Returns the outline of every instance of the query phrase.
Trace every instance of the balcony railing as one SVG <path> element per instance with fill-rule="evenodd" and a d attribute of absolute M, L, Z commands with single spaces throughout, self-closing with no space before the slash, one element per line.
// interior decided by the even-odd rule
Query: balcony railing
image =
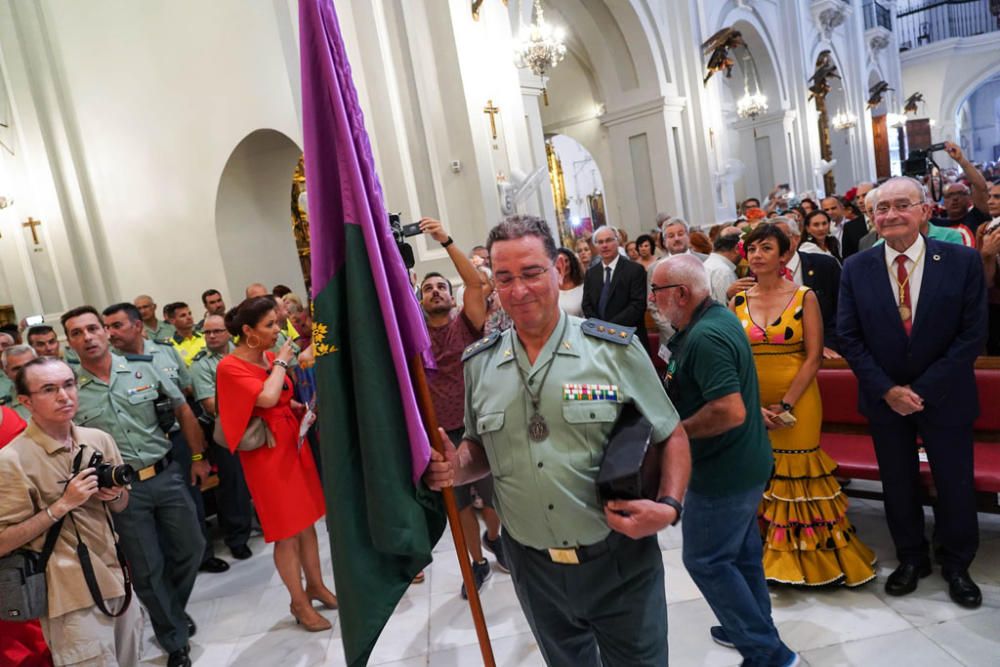
<path fill-rule="evenodd" d="M 1000 20 L 990 12 L 990 0 L 903 0 L 897 5 L 896 22 L 896 33 L 901 52 L 946 39 L 962 37 L 971 37 L 1000 29 Z"/>
<path fill-rule="evenodd" d="M 892 22 L 891 11 L 886 7 L 876 0 L 864 0 L 863 8 L 864 27 L 866 31 L 876 27 L 880 27 L 888 30 L 892 30 Z"/>

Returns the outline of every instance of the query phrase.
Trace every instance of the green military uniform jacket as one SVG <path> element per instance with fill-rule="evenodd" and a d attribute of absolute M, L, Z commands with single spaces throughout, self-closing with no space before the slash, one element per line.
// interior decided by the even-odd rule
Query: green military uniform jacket
<path fill-rule="evenodd" d="M 17 397 L 17 393 L 14 384 L 5 373 L 0 372 L 0 406 L 5 406 L 13 410 L 26 421 L 30 418 L 30 412 L 20 402 Z"/>
<path fill-rule="evenodd" d="M 216 373 L 219 362 L 223 359 L 224 355 L 212 351 L 207 348 L 196 354 L 190 370 L 193 382 L 193 398 L 197 401 L 215 397 L 216 385 Z M 233 350 L 233 344 L 228 344 L 227 354 Z"/>
<path fill-rule="evenodd" d="M 465 354 L 465 438 L 483 445 L 494 478 L 495 506 L 505 527 L 516 541 L 535 549 L 562 548 L 594 544 L 606 538 L 610 531 L 597 497 L 596 480 L 607 438 L 624 404 L 632 401 L 653 426 L 653 442 L 664 442 L 680 422 L 676 411 L 666 395 L 649 358 L 631 329 L 595 320 L 584 320 L 562 313 L 554 331 L 531 367 L 514 329 L 496 333 L 468 347 Z M 528 423 L 533 412 L 530 398 L 519 376 L 518 366 L 525 372 L 529 388 L 540 395 L 539 409 L 548 426 L 550 435 L 540 443 L 528 438 Z M 553 363 L 542 386 L 548 361 Z"/>
<path fill-rule="evenodd" d="M 147 333 L 147 338 L 154 340 L 169 340 L 175 335 L 176 329 L 173 325 L 163 320 L 158 320 L 157 327 L 154 329 L 149 327 L 144 324 L 144 328 Z"/>
<path fill-rule="evenodd" d="M 171 449 L 171 442 L 158 423 L 154 403 L 162 393 L 174 410 L 186 402 L 177 385 L 156 368 L 150 355 L 122 355 L 112 352 L 111 373 L 107 384 L 79 365 L 72 364 L 78 380 L 78 411 L 74 420 L 78 425 L 99 429 L 108 433 L 113 437 L 125 462 L 138 469 L 150 466 L 164 457 Z"/>
<path fill-rule="evenodd" d="M 192 387 L 192 378 L 187 366 L 181 358 L 175 347 L 169 341 L 162 341 L 144 340 L 143 353 L 153 358 L 153 365 L 169 379 L 175 383 L 182 392 Z"/>

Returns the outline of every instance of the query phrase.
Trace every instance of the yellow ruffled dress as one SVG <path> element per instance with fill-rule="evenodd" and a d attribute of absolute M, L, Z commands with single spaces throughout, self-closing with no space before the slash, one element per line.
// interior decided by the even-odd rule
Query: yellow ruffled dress
<path fill-rule="evenodd" d="M 775 472 L 764 493 L 759 512 L 762 533 L 765 539 L 763 564 L 767 580 L 786 584 L 815 586 L 838 583 L 856 587 L 875 578 L 876 556 L 858 537 L 846 515 L 848 500 L 832 473 L 838 465 L 819 446 L 823 406 L 815 378 L 794 407 L 796 423 L 793 427 L 768 431 L 775 458 Z M 779 404 L 805 359 L 803 335 L 803 300 L 808 288 L 800 287 L 780 316 L 773 323 L 757 323 L 751 318 L 746 292 L 741 292 L 734 300 L 736 311 L 751 344 L 758 376 L 762 405 Z"/>

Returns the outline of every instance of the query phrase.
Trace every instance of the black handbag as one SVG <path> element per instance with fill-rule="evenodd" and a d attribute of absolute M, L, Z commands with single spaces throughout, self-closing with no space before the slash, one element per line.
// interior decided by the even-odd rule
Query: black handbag
<path fill-rule="evenodd" d="M 42 552 L 35 552 L 25 549 L 20 549 L 0 559 L 0 620 L 19 622 L 34 620 L 43 617 L 47 614 L 47 586 L 45 576 L 46 567 L 53 550 L 65 517 L 48 529 Z"/>
<path fill-rule="evenodd" d="M 607 439 L 603 459 L 596 479 L 598 498 L 601 505 L 610 500 L 656 499 L 660 476 L 660 461 L 662 449 L 651 442 L 652 426 L 631 401 L 624 406 Z"/>

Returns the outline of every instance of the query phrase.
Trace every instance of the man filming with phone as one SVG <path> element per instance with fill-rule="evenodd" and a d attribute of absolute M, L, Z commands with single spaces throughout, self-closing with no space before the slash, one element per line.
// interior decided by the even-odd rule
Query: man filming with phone
<path fill-rule="evenodd" d="M 129 503 L 128 481 L 132 469 L 125 465 L 112 437 L 100 430 L 76 426 L 71 422 L 77 411 L 77 381 L 68 364 L 54 358 L 42 357 L 29 362 L 19 372 L 15 380 L 19 399 L 32 415 L 27 429 L 0 452 L 0 567 L 5 570 L 15 559 L 4 558 L 23 548 L 40 555 L 44 564 L 47 550 L 51 554 L 44 569 L 47 592 L 47 609 L 39 619 L 55 665 L 138 665 L 143 622 L 138 604 L 130 604 L 130 586 L 118 558 L 109 512 L 120 513 Z M 1 612 L 8 614 L 13 604 L 7 599 L 0 599 Z"/>

